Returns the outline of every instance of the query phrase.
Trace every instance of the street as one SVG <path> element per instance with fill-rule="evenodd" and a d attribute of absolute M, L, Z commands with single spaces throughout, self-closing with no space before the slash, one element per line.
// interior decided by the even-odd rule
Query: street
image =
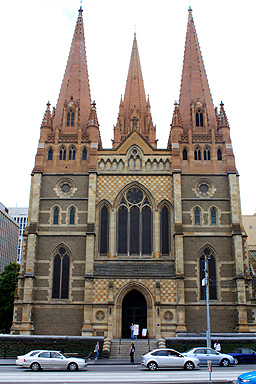
<path fill-rule="evenodd" d="M 138 364 L 130 365 L 97 365 L 96 363 L 88 365 L 87 370 L 74 372 L 64 371 L 47 371 L 33 372 L 29 369 L 25 369 L 14 366 L 0 366 L 0 383 L 41 383 L 73 383 L 77 384 L 84 383 L 106 383 L 110 384 L 129 383 L 165 383 L 200 382 L 209 380 L 209 373 L 206 367 L 200 367 L 200 370 L 187 371 L 175 369 L 171 370 L 159 370 L 152 372 L 142 367 Z M 240 373 L 255 370 L 255 366 L 252 364 L 250 365 L 240 365 L 228 367 L 213 367 L 212 380 L 235 380 Z"/>

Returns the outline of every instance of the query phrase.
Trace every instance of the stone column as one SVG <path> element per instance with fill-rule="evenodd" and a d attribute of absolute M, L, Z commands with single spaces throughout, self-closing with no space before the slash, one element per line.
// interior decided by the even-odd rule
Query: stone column
<path fill-rule="evenodd" d="M 233 173 L 228 175 L 229 181 L 230 195 L 231 213 L 232 231 L 234 248 L 236 267 L 236 281 L 238 309 L 238 332 L 249 332 L 247 320 L 247 312 L 246 307 L 247 303 L 246 299 L 245 278 L 244 274 L 245 264 L 246 263 L 248 267 L 248 258 L 244 261 L 243 246 L 242 234 L 241 227 L 241 218 L 240 199 L 240 195 L 238 178 L 237 174 Z"/>
<path fill-rule="evenodd" d="M 27 234 L 26 255 L 24 259 L 25 263 L 23 264 L 24 270 L 22 270 L 24 281 L 23 299 L 17 299 L 17 307 L 14 302 L 14 318 L 16 318 L 16 311 L 22 301 L 22 321 L 19 325 L 14 322 L 12 328 L 11 333 L 16 333 L 28 335 L 33 334 L 34 328 L 32 318 L 33 296 L 34 281 L 35 277 L 34 275 L 36 256 L 37 239 L 38 235 L 37 232 L 39 217 L 40 192 L 42 176 L 41 173 L 35 173 L 32 177 L 31 183 L 30 198 L 29 212 L 28 225 L 26 230 Z M 21 280 L 19 280 L 19 288 L 21 285 Z"/>

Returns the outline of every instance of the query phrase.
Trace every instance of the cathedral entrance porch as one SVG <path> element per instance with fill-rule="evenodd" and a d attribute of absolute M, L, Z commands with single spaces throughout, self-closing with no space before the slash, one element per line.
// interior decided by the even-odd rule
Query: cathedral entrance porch
<path fill-rule="evenodd" d="M 147 304 L 145 298 L 142 293 L 134 289 L 127 293 L 123 300 L 122 305 L 122 338 L 130 338 L 131 333 L 130 328 L 131 324 L 139 324 L 139 333 L 138 338 L 140 338 L 142 333 L 142 329 L 147 327 Z"/>

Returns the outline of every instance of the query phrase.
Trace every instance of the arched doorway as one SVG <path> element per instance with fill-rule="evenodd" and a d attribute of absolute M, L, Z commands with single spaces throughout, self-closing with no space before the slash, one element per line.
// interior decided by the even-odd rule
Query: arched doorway
<path fill-rule="evenodd" d="M 143 328 L 147 328 L 147 305 L 146 300 L 142 293 L 134 289 L 127 293 L 123 300 L 122 305 L 122 338 L 130 338 L 130 327 L 131 323 L 135 324 L 139 324 L 139 338 L 141 335 L 141 331 Z"/>

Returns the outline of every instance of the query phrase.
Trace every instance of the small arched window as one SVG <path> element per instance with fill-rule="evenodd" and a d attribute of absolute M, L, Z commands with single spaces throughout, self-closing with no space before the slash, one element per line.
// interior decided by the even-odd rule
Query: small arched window
<path fill-rule="evenodd" d="M 183 150 L 183 160 L 187 160 L 188 158 L 187 150 L 185 147 Z"/>
<path fill-rule="evenodd" d="M 69 223 L 70 225 L 74 225 L 75 223 L 75 210 L 73 206 L 70 210 L 69 217 Z"/>
<path fill-rule="evenodd" d="M 48 153 L 48 160 L 52 160 L 53 158 L 53 152 L 52 148 L 49 148 Z"/>
<path fill-rule="evenodd" d="M 212 208 L 210 213 L 211 217 L 211 224 L 212 226 L 216 226 L 217 224 L 217 216 L 216 209 L 214 208 Z"/>
<path fill-rule="evenodd" d="M 197 147 L 194 151 L 194 160 L 201 160 L 201 149 Z"/>
<path fill-rule="evenodd" d="M 67 114 L 67 127 L 71 126 L 72 128 L 74 125 L 74 117 L 75 119 L 74 111 L 73 113 L 71 109 Z"/>
<path fill-rule="evenodd" d="M 194 212 L 194 215 L 195 225 L 200 225 L 200 212 L 199 208 L 196 208 Z"/>
<path fill-rule="evenodd" d="M 72 146 L 69 150 L 69 160 L 75 160 L 76 152 L 75 148 L 73 147 Z"/>
<path fill-rule="evenodd" d="M 199 109 L 196 113 L 196 126 L 199 127 L 199 126 L 202 127 L 204 126 L 203 115 L 203 114 Z"/>
<path fill-rule="evenodd" d="M 52 294 L 52 298 L 59 299 L 68 299 L 69 283 L 69 279 L 70 259 L 68 253 L 64 247 L 60 247 L 54 257 L 53 264 L 53 277 Z"/>
<path fill-rule="evenodd" d="M 208 148 L 204 149 L 204 160 L 210 160 L 211 159 L 210 156 L 210 150 L 211 149 Z"/>
<path fill-rule="evenodd" d="M 217 159 L 218 161 L 222 161 L 222 152 L 220 148 L 217 150 Z"/>
<path fill-rule="evenodd" d="M 216 273 L 216 262 L 213 253 L 210 248 L 206 248 L 203 252 L 200 258 L 200 300 L 205 300 L 206 298 L 206 292 L 205 285 L 202 285 L 202 281 L 205 277 L 205 258 L 206 260 L 206 264 L 208 272 L 209 284 L 209 299 L 212 300 L 217 300 L 217 294 Z"/>
<path fill-rule="evenodd" d="M 59 210 L 57 207 L 54 209 L 53 216 L 53 225 L 58 225 L 59 223 Z"/>
<path fill-rule="evenodd" d="M 66 149 L 63 147 L 61 147 L 60 150 L 59 159 L 62 160 L 66 160 Z"/>
<path fill-rule="evenodd" d="M 87 150 L 88 149 L 84 148 L 82 154 L 82 160 L 87 160 Z"/>

